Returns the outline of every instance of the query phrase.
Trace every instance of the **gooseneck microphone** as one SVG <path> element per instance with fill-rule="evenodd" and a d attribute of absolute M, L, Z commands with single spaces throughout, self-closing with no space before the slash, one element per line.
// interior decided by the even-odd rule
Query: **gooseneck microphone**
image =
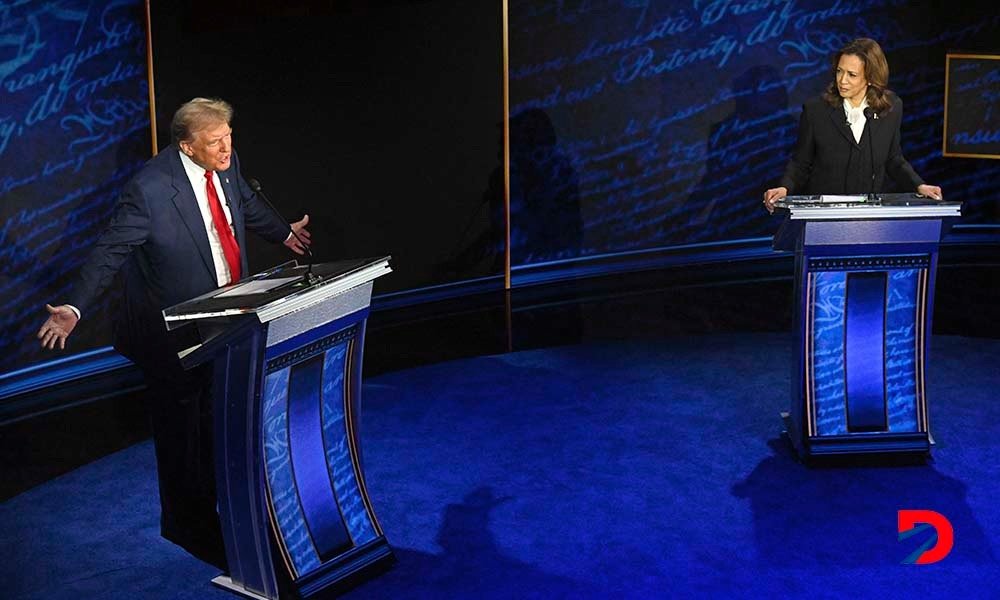
<path fill-rule="evenodd" d="M 842 189 L 840 193 L 847 194 L 854 193 L 849 185 L 850 176 L 855 154 L 858 153 L 851 128 L 851 125 L 845 108 L 843 126 L 846 130 L 848 151 L 847 158 L 847 163 L 844 168 Z"/>
<path fill-rule="evenodd" d="M 876 111 L 870 107 L 866 107 L 863 112 L 867 122 L 869 152 L 870 156 L 871 174 L 870 191 L 868 195 L 868 202 L 877 203 L 877 197 L 875 193 L 876 173 L 875 168 L 873 148 L 873 121 L 878 119 L 878 115 Z"/>
<path fill-rule="evenodd" d="M 277 217 L 288 226 L 292 234 L 299 242 L 305 250 L 308 256 L 306 273 L 302 277 L 311 285 L 322 278 L 312 273 L 313 255 L 308 245 L 304 243 L 289 223 L 274 206 L 269 200 L 262 190 L 262 187 L 259 181 L 253 178 L 248 178 L 247 182 L 253 192 L 258 195 Z"/>

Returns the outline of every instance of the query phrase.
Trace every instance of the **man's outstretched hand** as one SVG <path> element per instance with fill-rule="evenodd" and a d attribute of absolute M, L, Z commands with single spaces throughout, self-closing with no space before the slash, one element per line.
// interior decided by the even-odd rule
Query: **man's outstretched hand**
<path fill-rule="evenodd" d="M 54 349 L 58 343 L 59 349 L 64 349 L 66 340 L 72 332 L 79 320 L 74 311 L 67 305 L 61 305 L 56 307 L 46 304 L 46 309 L 49 313 L 49 317 L 38 331 L 37 336 L 43 348 Z"/>
<path fill-rule="evenodd" d="M 306 254 L 307 247 L 311 244 L 311 235 L 305 228 L 309 221 L 309 217 L 306 213 L 302 219 L 291 224 L 292 230 L 297 234 L 298 238 L 294 235 L 291 236 L 283 243 L 294 252 L 300 255 Z"/>

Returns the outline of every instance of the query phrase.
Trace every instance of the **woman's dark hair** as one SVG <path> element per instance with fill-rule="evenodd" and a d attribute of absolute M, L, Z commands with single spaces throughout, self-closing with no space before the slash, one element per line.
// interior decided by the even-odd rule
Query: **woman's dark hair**
<path fill-rule="evenodd" d="M 836 78 L 836 73 L 841 57 L 845 55 L 853 55 L 858 57 L 864 65 L 864 75 L 868 83 L 868 88 L 866 94 L 868 105 L 878 113 L 888 112 L 892 108 L 891 93 L 888 87 L 889 67 L 885 56 L 879 44 L 870 38 L 858 38 L 848 43 L 832 55 L 832 69 L 833 77 L 823 94 L 824 99 L 832 106 L 840 106 L 843 100 L 839 93 Z"/>

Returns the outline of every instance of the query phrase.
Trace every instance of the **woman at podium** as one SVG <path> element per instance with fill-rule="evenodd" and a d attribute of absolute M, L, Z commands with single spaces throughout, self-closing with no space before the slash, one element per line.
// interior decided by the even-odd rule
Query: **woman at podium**
<path fill-rule="evenodd" d="M 775 203 L 787 195 L 846 194 L 860 195 L 885 191 L 914 191 L 929 198 L 942 199 L 941 187 L 925 184 L 904 157 L 900 148 L 900 127 L 902 119 L 902 102 L 888 87 L 889 67 L 883 51 L 875 40 L 860 38 L 849 42 L 832 56 L 832 80 L 822 94 L 807 101 L 803 106 L 796 146 L 778 187 L 767 189 L 762 202 L 769 211 L 773 211 Z"/>

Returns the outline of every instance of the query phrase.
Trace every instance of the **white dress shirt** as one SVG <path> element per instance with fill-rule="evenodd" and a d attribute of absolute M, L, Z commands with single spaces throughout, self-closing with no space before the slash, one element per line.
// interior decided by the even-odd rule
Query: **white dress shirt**
<path fill-rule="evenodd" d="M 186 173 L 191 183 L 205 227 L 213 260 L 217 282 L 220 287 L 230 283 L 230 269 L 224 253 L 220 239 L 215 227 L 209 204 L 206 184 L 205 169 L 198 165 L 182 152 L 178 151 Z M 219 173 L 213 173 L 212 181 L 221 203 L 227 222 L 232 231 L 232 218 L 227 199 L 221 185 Z M 228 177 L 224 172 L 220 177 Z"/>
<path fill-rule="evenodd" d="M 845 98 L 843 101 L 847 121 L 851 129 L 856 142 L 859 143 L 867 120 L 864 114 L 864 110 L 868 107 L 867 98 L 863 99 L 859 107 L 856 108 L 852 106 L 849 100 Z"/>

